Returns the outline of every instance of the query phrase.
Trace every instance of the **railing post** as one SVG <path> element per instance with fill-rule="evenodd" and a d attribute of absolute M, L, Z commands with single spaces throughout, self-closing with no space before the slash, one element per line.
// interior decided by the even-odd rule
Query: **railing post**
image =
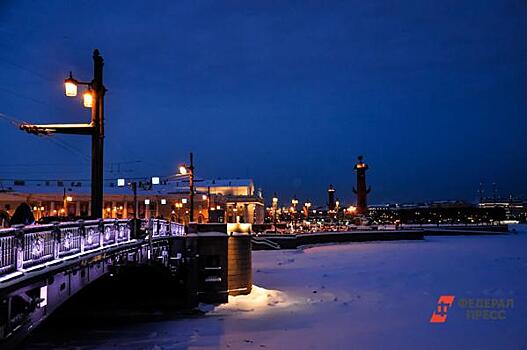
<path fill-rule="evenodd" d="M 77 223 L 78 221 L 80 236 L 80 251 L 82 254 L 85 250 L 86 238 L 86 229 L 83 220 L 78 220 Z"/>
<path fill-rule="evenodd" d="M 13 254 L 15 260 L 14 262 L 15 266 L 14 266 L 17 271 L 21 270 L 23 268 L 24 256 L 24 229 L 23 231 L 24 225 L 15 225 L 13 226 L 16 230 L 15 235 L 15 243 L 13 249 L 14 249 Z"/>
<path fill-rule="evenodd" d="M 59 258 L 60 249 L 61 235 L 61 231 L 58 222 L 53 222 L 53 258 L 54 260 Z"/>
<path fill-rule="evenodd" d="M 120 229 L 118 220 L 117 217 L 114 221 L 114 243 L 118 243 L 119 241 L 120 233 Z"/>
<path fill-rule="evenodd" d="M 100 233 L 99 236 L 99 247 L 103 247 L 104 245 L 105 230 L 104 223 L 103 219 L 99 219 L 98 228 Z"/>
<path fill-rule="evenodd" d="M 126 229 L 127 235 L 127 241 L 130 241 L 132 236 L 133 232 L 135 229 L 136 224 L 135 219 L 130 219 L 132 220 L 128 220 L 126 224 L 127 226 L 127 231 Z M 134 237 L 135 239 L 135 234 Z"/>

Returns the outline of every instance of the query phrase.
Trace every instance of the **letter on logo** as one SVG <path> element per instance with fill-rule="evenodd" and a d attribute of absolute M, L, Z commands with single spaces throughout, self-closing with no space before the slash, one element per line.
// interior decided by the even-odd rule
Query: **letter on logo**
<path fill-rule="evenodd" d="M 447 313 L 449 309 L 453 304 L 454 300 L 454 296 L 452 295 L 443 295 L 441 296 L 440 296 L 437 303 L 437 307 L 434 311 L 430 319 L 431 324 L 432 323 L 445 323 L 447 318 Z"/>

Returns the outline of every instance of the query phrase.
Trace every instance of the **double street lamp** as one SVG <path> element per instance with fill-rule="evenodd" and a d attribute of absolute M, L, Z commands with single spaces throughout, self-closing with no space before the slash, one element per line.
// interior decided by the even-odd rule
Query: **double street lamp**
<path fill-rule="evenodd" d="M 276 192 L 275 192 L 272 199 L 273 220 L 273 221 L 275 232 L 276 233 L 277 231 L 277 218 L 278 202 L 278 198 Z"/>
<path fill-rule="evenodd" d="M 295 197 L 292 199 L 291 204 L 292 204 L 291 209 L 292 216 L 293 222 L 293 228 L 295 228 L 296 224 L 296 215 L 297 211 L 296 209 L 299 202 L 295 195 Z"/>
<path fill-rule="evenodd" d="M 138 207 L 139 207 L 138 203 L 137 194 L 138 187 L 147 190 L 151 190 L 153 185 L 160 185 L 160 177 L 151 177 L 150 181 L 138 181 L 134 180 L 127 183 L 125 179 L 121 178 L 117 179 L 117 187 L 123 187 L 127 186 L 131 188 L 133 193 L 134 209 L 133 219 L 137 219 Z M 146 207 L 145 209 L 149 208 L 150 203 L 150 199 L 145 199 L 144 203 Z M 165 202 L 166 205 L 166 199 Z"/>
<path fill-rule="evenodd" d="M 43 135 L 47 135 L 59 133 L 66 134 L 89 135 L 92 139 L 91 198 L 91 218 L 102 218 L 103 210 L 103 155 L 104 133 L 104 96 L 107 90 L 103 83 L 103 68 L 104 62 L 102 57 L 96 48 L 93 53 L 94 72 L 93 79 L 89 82 L 84 82 L 74 79 L 71 72 L 69 76 L 64 83 L 65 91 L 65 95 L 69 97 L 77 97 L 78 85 L 84 85 L 88 87 L 83 94 L 84 107 L 91 108 L 91 123 L 69 124 L 21 124 L 20 129 L 32 134 Z"/>
<path fill-rule="evenodd" d="M 178 169 L 179 171 L 178 176 L 189 176 L 189 195 L 190 199 L 189 218 L 189 223 L 194 221 L 194 173 L 193 154 L 194 153 L 190 152 L 190 159 L 189 165 L 184 164 L 180 165 Z"/>
<path fill-rule="evenodd" d="M 305 218 L 307 219 L 309 215 L 309 211 L 311 206 L 313 205 L 311 203 L 308 199 L 308 201 L 304 203 L 304 210 Z"/>

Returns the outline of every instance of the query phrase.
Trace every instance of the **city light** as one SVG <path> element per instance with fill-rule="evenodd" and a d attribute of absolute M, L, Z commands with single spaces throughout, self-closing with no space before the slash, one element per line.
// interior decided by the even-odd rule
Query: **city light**
<path fill-rule="evenodd" d="M 188 200 L 186 199 L 188 198 L 182 198 L 182 200 L 181 200 L 183 204 L 186 204 Z"/>
<path fill-rule="evenodd" d="M 348 206 L 350 207 L 346 208 L 346 212 L 349 214 L 354 214 L 356 211 L 356 207 L 354 206 Z"/>
<path fill-rule="evenodd" d="M 166 205 L 167 204 L 167 200 L 164 198 L 162 199 L 161 200 L 161 205 Z"/>
<path fill-rule="evenodd" d="M 207 200 L 207 195 L 202 195 L 202 200 Z"/>
<path fill-rule="evenodd" d="M 144 202 L 145 205 L 150 205 L 150 199 L 145 199 Z"/>
<path fill-rule="evenodd" d="M 151 180 L 152 185 L 159 185 L 160 183 L 160 178 L 158 177 L 152 177 Z"/>
<path fill-rule="evenodd" d="M 67 202 L 72 202 L 73 200 L 74 199 L 70 196 L 67 196 L 66 199 Z"/>
<path fill-rule="evenodd" d="M 125 185 L 125 179 L 121 178 L 117 179 L 117 186 L 120 187 L 124 187 Z"/>
<path fill-rule="evenodd" d="M 73 79 L 72 75 L 71 71 L 69 76 L 65 81 L 65 95 L 69 97 L 73 97 L 77 96 L 77 84 L 76 80 Z"/>
<path fill-rule="evenodd" d="M 93 94 L 93 90 L 89 89 L 87 89 L 83 94 L 83 101 L 84 107 L 88 108 L 92 108 L 93 106 L 93 99 L 94 101 Z"/>
<path fill-rule="evenodd" d="M 180 166 L 179 167 L 179 173 L 182 175 L 186 175 L 188 173 L 187 168 L 186 166 L 182 165 Z"/>

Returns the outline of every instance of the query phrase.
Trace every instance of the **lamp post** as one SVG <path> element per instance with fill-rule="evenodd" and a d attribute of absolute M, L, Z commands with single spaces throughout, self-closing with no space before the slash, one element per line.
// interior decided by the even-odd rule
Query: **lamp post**
<path fill-rule="evenodd" d="M 190 161 L 189 166 L 188 166 L 184 164 L 179 166 L 179 175 L 188 175 L 189 179 L 189 195 L 190 199 L 189 218 L 189 223 L 194 221 L 194 173 L 193 154 L 194 153 L 190 152 Z"/>
<path fill-rule="evenodd" d="M 137 191 L 138 187 L 142 188 L 145 190 L 151 190 L 153 185 L 157 185 L 161 183 L 159 177 L 151 177 L 150 181 L 137 181 L 135 180 L 131 181 L 127 184 L 131 189 L 133 193 L 134 209 L 133 220 L 138 218 L 137 212 L 138 214 L 139 207 L 137 195 Z M 120 177 L 117 181 L 117 187 L 125 187 L 126 183 L 126 180 Z M 145 207 L 145 216 L 147 208 Z M 147 204 L 145 199 L 145 205 Z"/>
<path fill-rule="evenodd" d="M 274 226 L 275 234 L 277 233 L 277 216 L 278 202 L 278 198 L 276 192 L 275 192 L 273 197 L 272 200 L 273 218 L 273 222 Z"/>
<path fill-rule="evenodd" d="M 308 219 L 309 213 L 309 209 L 311 206 L 312 205 L 311 202 L 308 201 L 304 203 L 304 212 L 306 220 Z"/>
<path fill-rule="evenodd" d="M 292 203 L 292 207 L 293 223 L 293 230 L 296 226 L 296 212 L 297 212 L 296 208 L 299 202 L 295 195 L 291 202 Z"/>
<path fill-rule="evenodd" d="M 74 79 L 71 72 L 69 76 L 64 83 L 66 96 L 71 97 L 77 96 L 77 89 L 78 85 L 84 85 L 88 87 L 83 94 L 84 104 L 85 108 L 91 108 L 91 119 L 90 123 L 75 124 L 45 124 L 41 125 L 29 124 L 21 124 L 20 129 L 37 135 L 42 134 L 46 135 L 58 133 L 67 134 L 90 135 L 92 139 L 91 189 L 91 218 L 102 218 L 103 212 L 103 155 L 104 133 L 104 96 L 107 90 L 103 84 L 103 70 L 104 60 L 96 48 L 93 53 L 94 72 L 93 79 L 89 82 L 84 82 Z"/>

